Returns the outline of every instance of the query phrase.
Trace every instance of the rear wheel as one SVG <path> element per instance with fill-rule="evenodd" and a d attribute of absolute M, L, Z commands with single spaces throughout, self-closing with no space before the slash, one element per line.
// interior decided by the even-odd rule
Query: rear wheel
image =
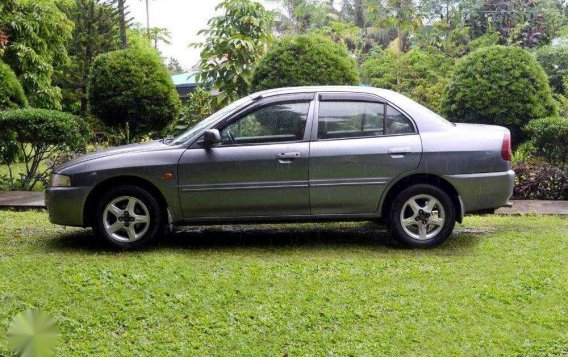
<path fill-rule="evenodd" d="M 97 235 L 115 247 L 123 249 L 133 249 L 140 248 L 156 238 L 162 230 L 163 222 L 163 215 L 159 204 L 155 198 L 146 190 L 137 186 L 129 185 L 124 185 L 112 189 L 105 194 L 99 202 L 95 210 L 95 223 L 94 228 Z"/>
<path fill-rule="evenodd" d="M 450 237 L 455 225 L 455 207 L 451 198 L 446 192 L 436 186 L 425 184 L 416 184 L 402 191 L 393 201 L 388 221 L 390 230 L 393 235 L 401 244 L 412 247 L 428 248 L 440 245 Z"/>

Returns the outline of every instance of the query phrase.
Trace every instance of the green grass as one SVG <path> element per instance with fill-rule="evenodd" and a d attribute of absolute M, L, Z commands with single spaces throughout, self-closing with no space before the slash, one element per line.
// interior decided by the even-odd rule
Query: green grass
<path fill-rule="evenodd" d="M 469 217 L 446 244 L 434 250 L 405 250 L 387 243 L 387 236 L 379 226 L 357 223 L 310 225 L 195 229 L 166 238 L 149 250 L 140 252 L 114 252 L 95 241 L 89 231 L 51 227 L 44 212 L 0 212 L 0 354 L 9 354 L 3 332 L 13 315 L 29 307 L 41 308 L 54 315 L 61 329 L 62 339 L 57 355 L 150 355 L 221 355 L 290 356 L 305 355 L 428 356 L 468 355 L 559 355 L 568 353 L 568 220 L 556 217 Z"/>

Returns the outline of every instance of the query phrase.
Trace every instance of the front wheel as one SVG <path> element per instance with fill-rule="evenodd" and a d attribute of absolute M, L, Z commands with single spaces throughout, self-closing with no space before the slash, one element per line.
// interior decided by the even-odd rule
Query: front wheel
<path fill-rule="evenodd" d="M 450 196 L 444 191 L 436 186 L 425 184 L 417 184 L 402 191 L 393 201 L 390 214 L 388 220 L 390 230 L 393 235 L 401 244 L 412 247 L 427 248 L 438 246 L 448 239 L 454 229 L 455 223 L 455 207 Z"/>
<path fill-rule="evenodd" d="M 163 223 L 163 215 L 161 211 L 160 206 L 156 199 L 146 190 L 137 186 L 129 185 L 124 185 L 112 189 L 105 194 L 99 202 L 95 211 L 95 222 L 94 229 L 97 235 L 105 240 L 113 246 L 117 248 L 126 249 L 133 249 L 140 248 L 156 238 L 160 234 Z"/>

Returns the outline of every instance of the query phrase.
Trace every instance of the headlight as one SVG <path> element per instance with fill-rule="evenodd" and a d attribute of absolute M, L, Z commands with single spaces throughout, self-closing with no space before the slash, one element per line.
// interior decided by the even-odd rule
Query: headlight
<path fill-rule="evenodd" d="M 69 176 L 58 174 L 52 174 L 49 181 L 49 187 L 67 187 L 71 186 L 71 180 Z"/>

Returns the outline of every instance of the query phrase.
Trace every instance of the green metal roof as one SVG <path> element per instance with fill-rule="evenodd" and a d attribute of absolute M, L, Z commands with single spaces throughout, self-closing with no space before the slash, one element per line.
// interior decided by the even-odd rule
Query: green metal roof
<path fill-rule="evenodd" d="M 198 84 L 195 77 L 198 72 L 196 71 L 192 71 L 194 72 L 188 72 L 176 75 L 171 76 L 173 82 L 175 86 L 194 86 Z"/>

